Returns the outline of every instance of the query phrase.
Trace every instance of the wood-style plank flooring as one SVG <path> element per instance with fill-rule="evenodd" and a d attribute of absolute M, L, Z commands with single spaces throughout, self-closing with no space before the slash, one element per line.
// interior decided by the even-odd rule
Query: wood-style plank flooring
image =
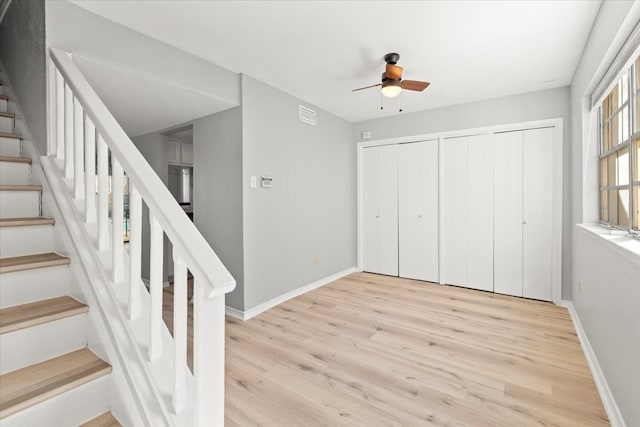
<path fill-rule="evenodd" d="M 385 425 L 410 426 L 447 425 L 456 426 L 601 426 L 609 423 L 567 310 L 552 304 L 454 287 L 363 273 L 356 273 L 282 304 L 246 322 L 226 317 L 226 426 L 381 426 Z M 165 319 L 171 324 L 171 290 L 165 293 Z"/>

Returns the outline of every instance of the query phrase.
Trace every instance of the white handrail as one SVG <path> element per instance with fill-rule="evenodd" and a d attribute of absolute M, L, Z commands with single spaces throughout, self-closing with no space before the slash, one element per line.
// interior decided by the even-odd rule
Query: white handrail
<path fill-rule="evenodd" d="M 235 288 L 235 280 L 206 241 L 180 207 L 167 188 L 123 130 L 68 55 L 64 52 L 51 48 L 50 53 L 51 58 L 75 97 L 79 99 L 87 116 L 89 116 L 99 133 L 104 139 L 149 208 L 154 214 L 172 243 L 178 247 L 191 271 L 201 277 L 209 288 L 208 297 L 210 298 L 230 292 Z"/>
<path fill-rule="evenodd" d="M 51 90 L 54 101 L 49 105 L 57 110 L 50 114 L 57 119 L 51 125 L 57 128 L 51 132 L 57 141 L 50 141 L 49 155 L 63 161 L 61 175 L 74 182 L 70 196 L 77 201 L 84 201 L 84 229 L 87 235 L 95 231 L 95 252 L 109 258 L 111 284 L 115 287 L 126 285 L 125 309 L 117 316 L 134 324 L 141 316 L 148 327 L 144 339 L 131 338 L 127 342 L 140 344 L 134 351 L 141 363 L 146 353 L 147 377 L 153 383 L 153 376 L 158 375 L 158 384 L 165 382 L 164 371 L 158 368 L 166 351 L 172 363 L 171 412 L 177 415 L 178 425 L 211 426 L 224 424 L 224 295 L 235 288 L 235 280 L 109 111 L 66 52 L 50 48 L 49 55 L 55 76 Z M 174 335 L 173 346 L 166 345 L 167 336 L 162 317 L 162 236 L 165 232 L 173 246 L 175 264 Z M 142 200 L 148 205 L 151 230 L 150 259 L 150 290 L 144 288 L 140 276 Z M 187 365 L 187 269 L 194 274 L 194 367 L 193 380 L 186 380 L 190 376 Z M 125 272 L 126 265 L 122 239 L 123 181 L 124 172 L 128 178 L 130 186 L 131 232 L 129 254 L 129 270 Z M 111 151 L 113 197 L 113 225 L 109 225 L 107 194 L 109 190 L 108 162 Z M 160 397 L 159 384 L 154 398 L 165 412 L 168 404 Z M 93 188 L 96 171 L 98 178 L 98 194 L 96 199 Z M 188 405 L 187 395 L 192 397 L 193 405 Z M 97 154 L 97 168 L 93 165 Z"/>

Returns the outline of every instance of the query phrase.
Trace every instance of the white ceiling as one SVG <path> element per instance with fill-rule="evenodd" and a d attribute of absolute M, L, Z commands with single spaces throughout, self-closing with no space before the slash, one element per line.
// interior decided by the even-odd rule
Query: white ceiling
<path fill-rule="evenodd" d="M 408 112 L 569 85 L 601 2 L 592 0 L 546 1 L 193 1 L 150 1 L 126 0 L 82 1 L 72 0 L 75 4 L 123 25 L 236 72 L 245 73 L 350 121 L 357 121 L 398 114 L 399 107 Z M 381 111 L 379 89 L 351 92 L 353 88 L 378 83 L 384 67 L 383 56 L 389 52 L 398 52 L 401 56 L 398 64 L 405 68 L 403 78 L 430 81 L 432 85 L 422 93 L 406 92 L 397 99 L 385 100 L 385 110 Z"/>
<path fill-rule="evenodd" d="M 210 114 L 227 109 L 234 105 L 211 96 L 205 92 L 197 91 L 183 85 L 176 85 L 146 73 L 124 68 L 92 58 L 74 55 L 74 61 L 121 126 L 129 136 L 137 136 L 180 124 Z"/>

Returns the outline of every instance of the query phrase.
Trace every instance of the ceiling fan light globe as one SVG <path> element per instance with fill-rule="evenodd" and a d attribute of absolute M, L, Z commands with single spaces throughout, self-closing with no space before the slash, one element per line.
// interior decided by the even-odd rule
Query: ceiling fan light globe
<path fill-rule="evenodd" d="M 383 85 L 382 89 L 381 90 L 383 95 L 390 98 L 394 97 L 400 94 L 402 90 L 401 86 L 399 85 L 390 84 L 388 85 Z"/>

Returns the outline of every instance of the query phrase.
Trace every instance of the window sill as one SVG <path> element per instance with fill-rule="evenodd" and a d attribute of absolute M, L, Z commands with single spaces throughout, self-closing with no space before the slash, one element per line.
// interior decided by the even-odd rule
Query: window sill
<path fill-rule="evenodd" d="M 604 243 L 620 253 L 623 257 L 640 266 L 640 240 L 630 237 L 627 232 L 616 229 L 611 229 L 595 224 L 576 224 L 577 229 L 597 240 Z"/>

